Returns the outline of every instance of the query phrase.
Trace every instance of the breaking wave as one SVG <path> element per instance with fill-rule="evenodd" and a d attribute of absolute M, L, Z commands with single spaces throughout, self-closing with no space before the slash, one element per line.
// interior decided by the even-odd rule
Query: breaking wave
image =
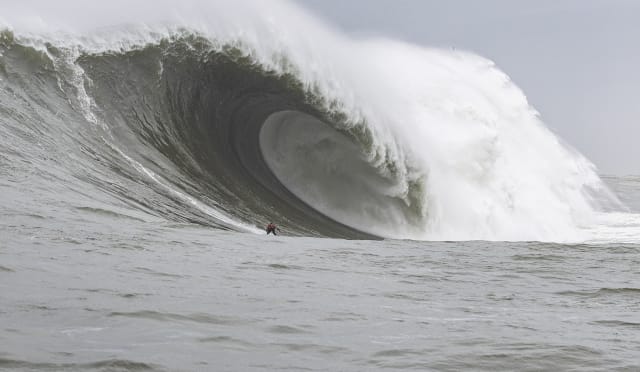
<path fill-rule="evenodd" d="M 236 4 L 186 2 L 179 7 L 158 3 L 153 17 L 139 8 L 120 20 L 107 10 L 124 5 L 116 1 L 75 22 L 68 18 L 74 8 L 58 9 L 49 19 L 27 17 L 33 9 L 12 9 L 0 35 L 0 121 L 2 134 L 0 160 L 11 168 L 6 177 L 24 174 L 26 167 L 37 176 L 28 182 L 53 183 L 104 200 L 99 209 L 118 213 L 133 209 L 147 215 L 227 229 L 256 232 L 271 219 L 291 234 L 353 238 L 391 237 L 396 238 L 466 240 L 583 240 L 585 227 L 595 224 L 598 210 L 617 205 L 587 159 L 564 144 L 546 128 L 519 88 L 489 60 L 466 52 L 424 48 L 384 39 L 355 40 L 341 35 L 287 2 L 244 2 Z M 109 207 L 109 200 L 118 200 L 122 205 Z"/>

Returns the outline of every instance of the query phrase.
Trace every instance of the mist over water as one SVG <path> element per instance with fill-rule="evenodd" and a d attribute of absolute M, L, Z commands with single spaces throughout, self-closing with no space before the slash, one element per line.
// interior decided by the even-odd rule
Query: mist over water
<path fill-rule="evenodd" d="M 385 39 L 354 39 L 338 33 L 293 4 L 276 1 L 208 2 L 24 2 L 7 4 L 0 15 L 0 311 L 0 369 L 19 370 L 348 370 L 637 370 L 638 255 L 640 235 L 640 181 L 632 177 L 599 177 L 592 163 L 551 134 L 520 90 L 489 60 L 467 52 L 425 48 Z M 263 227 L 273 220 L 284 236 L 265 236 Z"/>

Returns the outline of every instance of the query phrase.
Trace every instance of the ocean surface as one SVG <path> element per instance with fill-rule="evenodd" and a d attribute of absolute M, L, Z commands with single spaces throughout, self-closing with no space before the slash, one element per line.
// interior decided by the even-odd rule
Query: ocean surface
<path fill-rule="evenodd" d="M 640 245 L 619 243 L 595 244 L 565 244 L 530 242 L 425 242 L 405 240 L 352 240 L 256 235 L 168 221 L 147 222 L 101 209 L 61 206 L 53 200 L 37 210 L 17 210 L 3 206 L 1 213 L 0 278 L 0 370 L 39 371 L 205 371 L 312 370 L 316 371 L 423 370 L 446 371 L 475 370 L 524 370 L 637 371 L 640 367 L 640 270 Z M 639 179 L 611 178 L 625 189 L 634 186 L 636 198 L 640 192 Z M 26 206 L 32 197 L 28 192 L 11 195 Z M 3 197 L 14 187 L 3 179 Z"/>
<path fill-rule="evenodd" d="M 158 2 L 152 10 L 131 5 L 125 17 L 117 10 L 122 1 L 88 5 L 72 0 L 48 10 L 18 4 L 0 14 L 0 371 L 360 371 L 383 370 L 476 371 L 640 371 L 640 176 L 602 176 L 591 162 L 552 133 L 518 87 L 488 59 L 466 52 L 426 48 L 384 39 L 355 39 L 345 36 L 288 2 Z M 274 221 L 281 229 L 278 236 L 266 236 L 263 226 Z"/>

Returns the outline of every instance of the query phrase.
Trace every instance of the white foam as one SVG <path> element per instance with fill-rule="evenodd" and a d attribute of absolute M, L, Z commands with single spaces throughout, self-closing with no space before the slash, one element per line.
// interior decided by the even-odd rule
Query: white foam
<path fill-rule="evenodd" d="M 640 214 L 617 212 L 611 212 L 607 213 L 599 213 L 597 216 L 597 222 L 588 227 L 587 233 L 589 237 L 585 242 L 595 244 L 615 243 L 640 244 Z"/>

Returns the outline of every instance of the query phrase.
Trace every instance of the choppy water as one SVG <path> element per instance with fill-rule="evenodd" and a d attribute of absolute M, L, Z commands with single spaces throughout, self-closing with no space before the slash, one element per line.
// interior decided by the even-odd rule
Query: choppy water
<path fill-rule="evenodd" d="M 631 371 L 640 369 L 640 246 L 636 244 L 570 245 L 539 243 L 366 241 L 260 236 L 171 223 L 147 223 L 93 210 L 77 210 L 64 219 L 2 213 L 0 253 L 0 369 L 104 371 L 135 370 L 202 371 L 278 370 L 359 371 L 383 369 L 455 371 L 462 370 L 532 370 Z"/>

